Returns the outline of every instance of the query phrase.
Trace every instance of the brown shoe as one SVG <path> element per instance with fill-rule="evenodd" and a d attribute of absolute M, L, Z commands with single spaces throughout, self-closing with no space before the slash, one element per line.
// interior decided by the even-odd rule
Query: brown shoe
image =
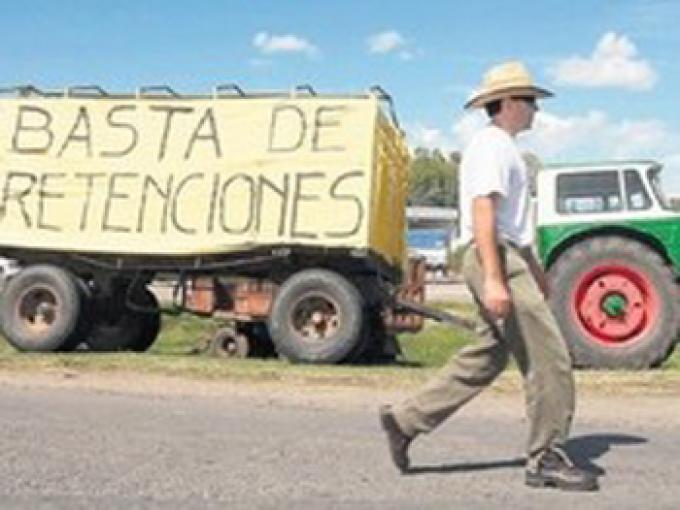
<path fill-rule="evenodd" d="M 526 484 L 531 487 L 551 487 L 571 491 L 595 491 L 600 489 L 596 475 L 574 465 L 565 452 L 558 448 L 549 448 L 530 461 L 526 471 Z"/>
<path fill-rule="evenodd" d="M 392 460 L 398 469 L 403 473 L 409 472 L 409 465 L 408 448 L 413 438 L 405 434 L 399 426 L 394 416 L 391 406 L 384 405 L 379 408 L 380 423 L 387 436 L 388 444 Z"/>

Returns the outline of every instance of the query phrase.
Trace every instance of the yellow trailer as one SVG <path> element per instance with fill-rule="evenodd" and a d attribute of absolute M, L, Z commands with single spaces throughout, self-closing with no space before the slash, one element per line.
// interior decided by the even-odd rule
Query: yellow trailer
<path fill-rule="evenodd" d="M 157 274 L 174 275 L 184 304 L 198 302 L 199 280 L 217 294 L 230 288 L 224 278 L 243 277 L 273 286 L 265 327 L 279 353 L 297 361 L 339 362 L 369 347 L 374 316 L 386 307 L 406 267 L 404 239 L 408 152 L 388 95 L 378 88 L 356 95 L 317 95 L 309 86 L 286 93 L 244 93 L 238 86 L 218 86 L 211 95 L 181 95 L 166 87 L 144 87 L 135 94 L 110 94 L 97 87 L 76 87 L 60 92 L 45 92 L 29 86 L 4 90 L 0 105 L 0 255 L 17 262 L 22 269 L 7 280 L 0 305 L 0 319 L 6 338 L 21 350 L 67 350 L 84 342 L 94 349 L 146 349 L 153 341 L 160 327 L 157 301 L 145 287 Z M 224 300 L 213 300 L 213 307 L 228 308 Z"/>

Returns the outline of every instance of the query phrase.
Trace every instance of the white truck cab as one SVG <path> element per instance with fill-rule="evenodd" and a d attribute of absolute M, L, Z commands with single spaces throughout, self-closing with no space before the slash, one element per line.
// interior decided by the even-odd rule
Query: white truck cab
<path fill-rule="evenodd" d="M 576 366 L 599 368 L 646 368 L 658 365 L 674 350 L 680 315 L 677 280 L 680 266 L 680 215 L 669 207 L 660 186 L 661 164 L 650 160 L 631 160 L 548 166 L 537 174 L 537 250 L 552 282 L 550 301 L 559 324 L 568 342 Z"/>

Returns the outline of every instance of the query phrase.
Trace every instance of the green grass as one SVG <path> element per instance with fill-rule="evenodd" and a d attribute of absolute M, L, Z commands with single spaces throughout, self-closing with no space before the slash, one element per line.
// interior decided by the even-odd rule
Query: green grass
<path fill-rule="evenodd" d="M 164 315 L 161 332 L 158 338 L 149 351 L 149 353 L 163 355 L 188 354 L 203 348 L 212 336 L 220 327 L 220 323 L 212 318 L 203 318 L 188 314 L 175 315 Z"/>
<path fill-rule="evenodd" d="M 427 326 L 424 330 L 416 334 L 405 334 L 400 336 L 399 341 L 405 361 L 419 366 L 430 367 L 436 367 L 440 366 L 465 344 L 473 341 L 474 337 L 471 333 L 461 332 L 435 323 Z"/>
<path fill-rule="evenodd" d="M 308 384 L 346 385 L 364 387 L 413 387 L 422 383 L 460 348 L 474 340 L 473 333 L 427 321 L 424 329 L 417 334 L 404 334 L 398 339 L 404 355 L 400 363 L 386 366 L 329 366 L 295 365 L 276 359 L 229 360 L 212 358 L 201 350 L 220 324 L 217 320 L 199 318 L 189 315 L 164 315 L 161 335 L 148 353 L 124 353 L 102 354 L 84 352 L 48 354 L 18 353 L 5 342 L 0 342 L 0 371 L 116 372 L 144 373 L 187 378 L 256 382 L 284 382 Z M 579 384 L 584 384 L 600 392 L 607 392 L 609 387 L 618 392 L 624 387 L 647 392 L 669 391 L 677 393 L 680 388 L 680 352 L 676 352 L 660 370 L 641 372 L 582 372 L 578 374 Z M 518 389 L 521 381 L 512 367 L 501 380 L 500 387 Z M 437 306 L 466 315 L 472 314 L 471 306 L 440 302 Z"/>
<path fill-rule="evenodd" d="M 403 353 L 402 357 L 405 365 L 427 368 L 436 368 L 442 365 L 459 349 L 467 343 L 474 341 L 474 335 L 469 332 L 427 321 L 425 329 L 416 334 L 404 334 L 399 336 L 399 342 Z M 149 351 L 152 354 L 162 355 L 189 354 L 204 346 L 211 336 L 219 327 L 219 322 L 212 319 L 200 318 L 186 314 L 178 316 L 164 316 L 163 327 L 159 338 Z M 435 307 L 448 310 L 469 317 L 473 314 L 473 310 L 470 305 L 451 302 L 434 303 Z"/>
<path fill-rule="evenodd" d="M 473 342 L 475 337 L 473 333 L 462 329 L 428 321 L 425 328 L 416 334 L 400 334 L 399 341 L 404 359 L 407 363 L 425 367 L 440 367 L 458 350 L 468 343 Z M 473 317 L 473 308 L 470 304 L 455 302 L 435 302 L 428 305 L 466 317 Z"/>
<path fill-rule="evenodd" d="M 680 373 L 680 346 L 675 351 L 666 361 L 661 368 L 662 370 L 669 371 L 676 371 Z"/>

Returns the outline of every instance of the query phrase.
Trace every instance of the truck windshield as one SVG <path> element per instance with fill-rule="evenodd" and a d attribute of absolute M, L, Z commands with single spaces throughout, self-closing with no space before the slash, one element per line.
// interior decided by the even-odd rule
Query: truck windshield
<path fill-rule="evenodd" d="M 647 177 L 651 187 L 661 207 L 668 210 L 672 209 L 671 205 L 664 192 L 661 182 L 660 172 L 661 168 L 659 167 L 651 167 L 647 172 Z"/>
<path fill-rule="evenodd" d="M 440 249 L 446 247 L 446 243 L 447 235 L 445 230 L 415 229 L 417 230 L 409 230 L 408 235 L 408 245 L 413 248 L 430 249 Z"/>

